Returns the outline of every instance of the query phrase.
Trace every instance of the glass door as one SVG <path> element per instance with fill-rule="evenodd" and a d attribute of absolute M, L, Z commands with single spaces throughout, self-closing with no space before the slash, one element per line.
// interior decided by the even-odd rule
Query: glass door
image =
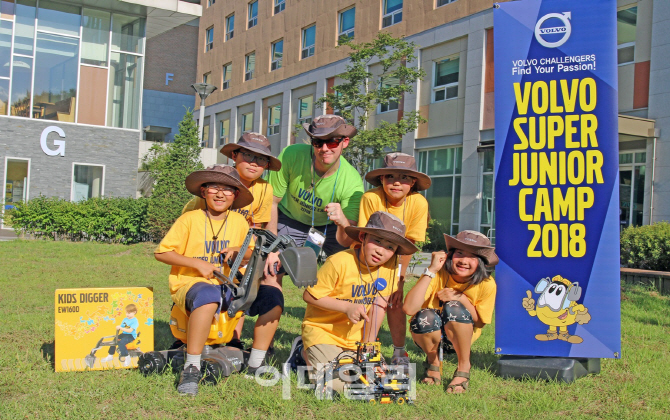
<path fill-rule="evenodd" d="M 5 170 L 4 179 L 5 181 L 3 195 L 3 203 L 2 212 L 14 208 L 15 203 L 26 201 L 28 197 L 29 175 L 29 165 L 30 161 L 27 159 L 5 158 Z"/>

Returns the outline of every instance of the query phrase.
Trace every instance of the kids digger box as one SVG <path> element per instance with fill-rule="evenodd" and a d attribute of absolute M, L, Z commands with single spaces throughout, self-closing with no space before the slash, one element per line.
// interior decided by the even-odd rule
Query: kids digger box
<path fill-rule="evenodd" d="M 154 343 L 153 304 L 153 289 L 144 287 L 130 288 L 102 288 L 58 289 L 55 294 L 55 372 L 132 368 L 137 367 L 137 360 L 144 352 L 153 351 Z"/>

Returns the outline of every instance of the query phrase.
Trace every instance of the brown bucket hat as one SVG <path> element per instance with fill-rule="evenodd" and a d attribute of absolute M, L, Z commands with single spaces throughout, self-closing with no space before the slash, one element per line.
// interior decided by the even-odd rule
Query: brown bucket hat
<path fill-rule="evenodd" d="M 344 137 L 353 138 L 357 133 L 357 129 L 353 126 L 347 123 L 345 119 L 336 115 L 327 114 L 316 117 L 310 124 L 303 123 L 302 125 L 306 132 L 310 137 L 323 140 L 338 137 Z"/>
<path fill-rule="evenodd" d="M 494 266 L 498 264 L 499 260 L 498 256 L 495 253 L 495 248 L 491 245 L 490 241 L 486 236 L 479 232 L 470 230 L 465 230 L 460 232 L 454 237 L 444 234 L 447 250 L 448 252 L 452 249 L 460 249 L 482 257 L 488 266 Z"/>
<path fill-rule="evenodd" d="M 394 152 L 387 154 L 384 158 L 383 167 L 368 172 L 365 176 L 365 180 L 373 186 L 381 186 L 380 176 L 391 173 L 397 173 L 406 174 L 417 179 L 415 186 L 418 192 L 429 188 L 432 182 L 429 176 L 417 170 L 416 160 L 413 156 L 404 153 Z"/>
<path fill-rule="evenodd" d="M 398 245 L 398 249 L 397 253 L 400 255 L 411 255 L 419 250 L 412 242 L 405 238 L 405 226 L 401 220 L 395 216 L 386 212 L 378 211 L 370 215 L 370 217 L 365 227 L 360 227 L 350 226 L 345 228 L 346 235 L 359 242 L 359 232 L 370 233 L 374 235 L 390 241 Z"/>
<path fill-rule="evenodd" d="M 233 152 L 241 148 L 245 149 L 251 152 L 268 157 L 270 159 L 269 170 L 278 171 L 281 169 L 281 161 L 272 155 L 271 150 L 271 144 L 265 136 L 259 133 L 253 132 L 245 132 L 239 139 L 237 143 L 230 143 L 223 146 L 220 150 L 222 154 L 232 159 Z"/>
<path fill-rule="evenodd" d="M 196 171 L 188 175 L 185 181 L 185 186 L 190 193 L 201 198 L 200 187 L 206 183 L 218 183 L 234 187 L 238 189 L 239 193 L 231 205 L 230 209 L 236 209 L 245 207 L 252 203 L 254 199 L 252 193 L 241 183 L 237 170 L 231 166 L 218 164 L 215 164 L 203 170 Z"/>

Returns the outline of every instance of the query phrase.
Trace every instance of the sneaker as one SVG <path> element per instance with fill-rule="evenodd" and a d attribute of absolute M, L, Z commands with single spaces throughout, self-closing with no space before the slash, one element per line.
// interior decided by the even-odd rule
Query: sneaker
<path fill-rule="evenodd" d="M 288 357 L 286 361 L 282 366 L 282 374 L 285 376 L 289 376 L 291 371 L 296 372 L 298 366 L 302 366 L 306 365 L 306 363 L 302 356 L 303 345 L 303 341 L 301 336 L 297 336 L 294 340 L 291 347 Z"/>
<path fill-rule="evenodd" d="M 108 355 L 100 360 L 101 363 L 111 363 L 113 360 L 113 355 Z"/>
<path fill-rule="evenodd" d="M 181 374 L 179 382 L 177 389 L 180 395 L 189 395 L 196 396 L 198 392 L 198 385 L 202 377 L 201 371 L 193 365 L 188 365 L 190 366 L 184 368 Z"/>
<path fill-rule="evenodd" d="M 401 371 L 405 374 L 409 374 L 409 365 L 410 361 L 409 356 L 407 352 L 403 352 L 403 354 L 399 355 L 394 355 L 391 360 L 391 365 L 395 366 L 399 366 L 401 367 Z"/>
<path fill-rule="evenodd" d="M 123 367 L 127 367 L 131 366 L 131 358 L 130 356 L 126 356 L 125 359 L 122 364 Z"/>
<path fill-rule="evenodd" d="M 247 367 L 245 375 L 246 380 L 247 379 L 255 379 L 258 370 L 267 365 L 264 359 L 260 366 L 255 368 L 248 366 Z"/>

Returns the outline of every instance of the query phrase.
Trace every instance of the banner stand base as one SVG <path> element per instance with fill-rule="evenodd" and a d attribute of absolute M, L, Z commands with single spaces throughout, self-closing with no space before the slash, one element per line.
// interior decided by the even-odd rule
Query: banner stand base
<path fill-rule="evenodd" d="M 574 358 L 531 356 L 519 356 L 507 355 L 500 358 L 498 362 L 498 376 L 505 378 L 514 378 L 518 379 L 529 378 L 534 378 L 548 380 L 554 380 L 569 383 L 589 374 L 596 374 L 600 373 L 600 358 Z"/>

